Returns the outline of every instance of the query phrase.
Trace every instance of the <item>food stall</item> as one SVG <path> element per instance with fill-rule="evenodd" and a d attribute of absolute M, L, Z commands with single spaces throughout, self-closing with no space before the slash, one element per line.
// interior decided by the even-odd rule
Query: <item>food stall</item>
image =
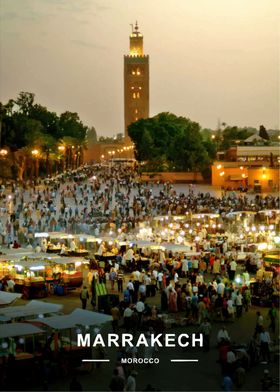
<path fill-rule="evenodd" d="M 0 309 L 0 316 L 6 317 L 6 322 L 14 322 L 23 321 L 27 319 L 34 318 L 41 318 L 52 315 L 60 313 L 63 307 L 63 304 L 55 304 L 47 302 L 35 300 L 31 300 L 30 302 L 24 305 L 4 307 Z M 17 295 L 19 294 L 14 294 Z"/>
<path fill-rule="evenodd" d="M 91 359 L 98 358 L 99 353 L 98 348 L 88 347 L 81 347 L 77 345 L 77 334 L 79 333 L 83 334 L 88 333 L 92 336 L 97 333 L 104 324 L 112 320 L 111 316 L 106 315 L 99 313 L 81 309 L 75 309 L 71 314 L 65 315 L 34 319 L 28 321 L 33 325 L 40 326 L 47 334 L 52 336 L 50 347 L 54 355 L 56 355 L 56 351 L 63 350 L 65 354 L 67 365 L 70 369 L 84 370 L 90 372 L 93 368 L 91 363 L 83 363 L 82 359 Z"/>

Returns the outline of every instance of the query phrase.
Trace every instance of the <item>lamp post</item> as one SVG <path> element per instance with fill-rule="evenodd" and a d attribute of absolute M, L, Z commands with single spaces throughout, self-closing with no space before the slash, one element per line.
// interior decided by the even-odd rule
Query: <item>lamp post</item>
<path fill-rule="evenodd" d="M 5 149 L 1 149 L 0 152 L 0 157 L 2 158 L 6 158 L 6 157 L 8 153 L 9 152 Z"/>
<path fill-rule="evenodd" d="M 64 169 L 64 164 L 65 164 L 64 160 L 65 146 L 63 145 L 59 145 L 58 148 L 58 150 L 61 155 L 59 159 L 60 163 L 61 170 L 63 173 Z"/>
<path fill-rule="evenodd" d="M 31 151 L 31 153 L 35 160 L 35 179 L 37 180 L 39 173 L 39 150 L 35 149 Z"/>

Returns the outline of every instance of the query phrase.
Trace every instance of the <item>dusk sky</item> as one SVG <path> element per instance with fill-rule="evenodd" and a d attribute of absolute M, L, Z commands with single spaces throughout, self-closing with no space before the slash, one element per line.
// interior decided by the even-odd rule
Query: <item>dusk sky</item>
<path fill-rule="evenodd" d="M 144 36 L 144 52 L 150 55 L 150 116 L 165 111 L 190 118 L 205 127 L 216 128 L 218 119 L 230 125 L 259 127 L 260 123 L 269 128 L 279 127 L 279 26 L 280 0 L 74 0 L 0 0 L 0 100 L 5 103 L 11 98 L 15 98 L 21 90 L 35 93 L 37 102 L 58 113 L 68 110 L 77 112 L 85 124 L 96 128 L 98 135 L 110 136 L 124 130 L 123 85 L 123 55 L 128 53 L 129 44 L 130 24 L 137 20 L 141 32 Z"/>

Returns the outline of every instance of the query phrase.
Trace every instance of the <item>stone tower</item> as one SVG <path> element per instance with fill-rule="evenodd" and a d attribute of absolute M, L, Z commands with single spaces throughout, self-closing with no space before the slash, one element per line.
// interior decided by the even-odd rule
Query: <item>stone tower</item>
<path fill-rule="evenodd" d="M 134 27 L 132 24 L 132 32 L 130 35 L 130 48 L 129 55 L 124 55 L 124 105 L 125 127 L 125 137 L 128 138 L 128 126 L 134 122 L 141 118 L 149 118 L 149 55 L 144 55 L 143 48 L 143 36 L 139 31 L 137 21 Z"/>

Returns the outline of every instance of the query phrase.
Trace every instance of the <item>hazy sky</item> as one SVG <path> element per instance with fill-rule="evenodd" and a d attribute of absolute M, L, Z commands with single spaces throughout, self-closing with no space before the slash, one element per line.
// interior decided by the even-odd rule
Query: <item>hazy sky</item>
<path fill-rule="evenodd" d="M 257 127 L 262 124 L 269 128 L 279 126 L 279 26 L 280 0 L 0 0 L 0 100 L 4 102 L 17 96 L 20 91 L 35 92 L 36 101 L 59 113 L 68 110 L 78 112 L 82 121 L 87 125 L 96 127 L 98 135 L 112 135 L 124 130 L 123 87 L 123 55 L 128 53 L 130 24 L 136 20 L 144 37 L 144 52 L 150 55 L 150 116 L 166 110 L 187 117 L 206 127 L 216 128 L 218 119 L 232 125 Z"/>

